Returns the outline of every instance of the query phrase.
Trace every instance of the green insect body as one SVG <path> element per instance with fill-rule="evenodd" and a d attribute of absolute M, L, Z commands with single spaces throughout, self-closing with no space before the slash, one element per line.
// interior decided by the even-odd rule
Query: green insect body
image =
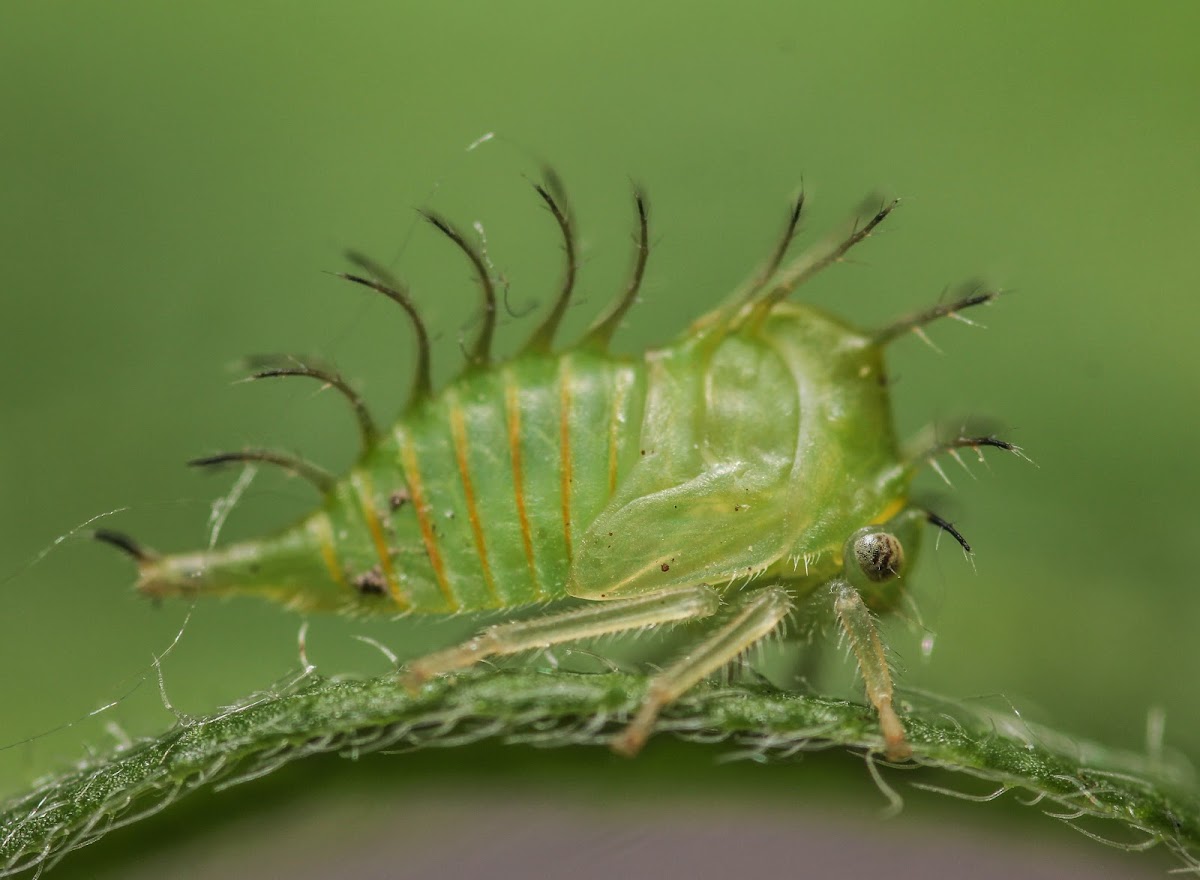
<path fill-rule="evenodd" d="M 550 350 L 555 331 L 571 295 L 576 270 L 572 221 L 561 196 L 537 187 L 564 234 L 568 278 L 552 311 L 522 352 L 502 364 L 489 359 L 497 302 L 481 254 L 448 222 L 428 216 L 473 262 L 484 292 L 485 322 L 462 375 L 436 394 L 430 389 L 427 334 L 408 293 L 380 267 L 355 257 L 369 276 L 344 276 L 387 295 L 405 307 L 417 330 L 419 354 L 413 400 L 393 427 L 381 431 L 340 376 L 306 365 L 262 371 L 259 376 L 306 375 L 344 390 L 357 409 L 364 442 L 359 460 L 342 480 L 281 453 L 251 450 L 200 459 L 200 465 L 259 460 L 282 464 L 313 479 L 324 494 L 323 505 L 294 525 L 267 538 L 191 553 L 160 556 L 113 532 L 97 533 L 138 559 L 140 591 L 150 595 L 257 593 L 298 609 L 395 614 L 449 614 L 574 599 L 542 617 L 489 627 L 469 642 L 417 659 L 403 673 L 409 687 L 484 659 L 602 634 L 710 619 L 696 648 L 656 677 L 642 711 L 613 743 L 628 755 L 641 748 L 662 707 L 775 631 L 800 602 L 828 601 L 855 656 L 892 758 L 908 755 L 902 724 L 893 708 L 891 674 L 871 612 L 888 612 L 902 599 L 923 523 L 932 522 L 965 542 L 946 521 L 908 502 L 914 471 L 939 452 L 987 445 L 1017 449 L 992 437 L 964 437 L 904 453 L 893 429 L 882 351 L 897 335 L 995 297 L 979 291 L 868 333 L 815 308 L 784 302 L 790 291 L 867 236 L 895 205 L 887 205 L 851 232 L 780 268 L 804 206 L 797 200 L 780 245 L 757 278 L 667 346 L 630 359 L 608 354 L 606 342 L 637 294 L 648 251 L 646 202 L 637 196 L 640 235 L 633 281 L 578 345 L 560 353 Z"/>

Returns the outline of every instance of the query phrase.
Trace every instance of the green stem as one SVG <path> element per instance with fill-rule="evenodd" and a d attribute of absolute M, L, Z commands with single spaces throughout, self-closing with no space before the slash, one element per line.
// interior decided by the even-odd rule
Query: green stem
<path fill-rule="evenodd" d="M 0 807 L 0 877 L 56 862 L 66 854 L 203 786 L 226 786 L 268 773 L 298 758 L 328 751 L 350 756 L 387 747 L 450 747 L 489 738 L 553 745 L 602 745 L 637 706 L 646 687 L 645 677 L 630 675 L 487 671 L 436 681 L 412 698 L 389 676 L 364 681 L 325 679 L 312 675 L 207 718 L 195 719 L 48 780 Z M 1193 871 L 1200 871 L 1200 804 L 1193 795 L 1174 792 L 1151 761 L 1079 742 L 1018 722 L 1011 716 L 990 716 L 955 705 L 952 710 L 931 704 L 907 711 L 904 720 L 917 764 L 963 773 L 995 784 L 997 792 L 1023 788 L 1040 801 L 1060 805 L 1064 821 L 1112 820 L 1130 840 L 1123 843 L 1101 837 L 1092 829 L 1084 832 L 1127 849 L 1165 844 Z M 726 687 L 700 686 L 665 712 L 657 730 L 684 737 L 725 742 L 741 754 L 763 760 L 781 760 L 801 749 L 845 747 L 868 755 L 873 772 L 883 745 L 875 716 L 867 707 L 831 698 L 782 693 L 765 686 L 739 685 Z"/>

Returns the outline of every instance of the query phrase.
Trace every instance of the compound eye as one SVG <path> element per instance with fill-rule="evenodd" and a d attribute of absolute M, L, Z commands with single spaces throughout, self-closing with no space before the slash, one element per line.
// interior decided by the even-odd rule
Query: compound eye
<path fill-rule="evenodd" d="M 861 530 L 852 537 L 851 551 L 856 565 L 867 580 L 873 583 L 882 583 L 900 576 L 903 572 L 905 561 L 903 548 L 898 538 L 888 532 L 868 528 Z"/>

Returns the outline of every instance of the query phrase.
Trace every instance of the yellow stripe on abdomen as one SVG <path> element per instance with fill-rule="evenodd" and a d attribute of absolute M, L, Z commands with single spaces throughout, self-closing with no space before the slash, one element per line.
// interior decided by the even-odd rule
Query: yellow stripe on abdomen
<path fill-rule="evenodd" d="M 411 598 L 404 593 L 398 581 L 385 535 L 375 507 L 375 496 L 369 476 L 363 470 L 356 470 L 351 473 L 351 482 L 359 499 L 363 518 L 375 547 L 390 595 L 400 609 L 405 610 L 411 607 Z"/>
<path fill-rule="evenodd" d="M 502 605 L 494 580 L 486 549 L 486 543 L 468 463 L 468 439 L 462 405 L 453 393 L 447 392 L 446 397 L 448 414 L 456 461 L 464 493 L 468 517 L 472 531 L 483 579 L 494 604 L 498 607 Z"/>
<path fill-rule="evenodd" d="M 401 456 L 401 461 L 424 545 L 438 585 L 451 611 L 459 610 L 462 604 L 452 590 L 448 580 L 445 565 L 429 515 L 429 506 L 420 472 L 415 448 L 407 432 L 399 426 L 393 431 Z"/>

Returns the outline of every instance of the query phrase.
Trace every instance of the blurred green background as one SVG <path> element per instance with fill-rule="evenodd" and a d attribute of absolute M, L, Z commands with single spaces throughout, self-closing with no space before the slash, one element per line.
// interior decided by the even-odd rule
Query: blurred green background
<path fill-rule="evenodd" d="M 896 412 L 903 430 L 965 415 L 995 415 L 1039 466 L 996 455 L 949 490 L 922 478 L 977 549 L 977 574 L 948 541 L 924 558 L 920 607 L 937 641 L 926 659 L 917 632 L 891 627 L 905 685 L 1021 710 L 1024 716 L 1129 749 L 1144 749 L 1147 712 L 1165 709 L 1167 746 L 1200 756 L 1196 639 L 1200 602 L 1196 573 L 1200 278 L 1199 8 L 1183 4 L 749 3 L 715 13 L 681 3 L 222 3 L 8 4 L 0 15 L 0 262 L 2 277 L 0 440 L 0 792 L 111 741 L 106 721 L 139 735 L 169 724 L 149 662 L 172 642 L 189 610 L 178 602 L 155 607 L 130 592 L 131 566 L 106 548 L 61 536 L 101 512 L 128 508 L 102 522 L 165 550 L 203 544 L 211 502 L 233 482 L 181 467 L 193 455 L 251 444 L 285 444 L 337 470 L 355 453 L 354 428 L 341 400 L 300 384 L 231 385 L 245 353 L 318 352 L 360 383 L 381 417 L 396 412 L 411 373 L 411 337 L 397 309 L 331 278 L 347 245 L 378 255 L 411 282 L 439 336 L 436 357 L 443 378 L 461 363 L 456 338 L 476 305 L 467 266 L 412 210 L 427 205 L 462 223 L 483 222 L 492 259 L 510 280 L 513 306 L 547 302 L 560 271 L 559 243 L 527 180 L 550 161 L 568 185 L 585 245 L 581 299 L 568 324 L 580 329 L 622 284 L 630 258 L 630 178 L 649 190 L 655 243 L 645 288 L 617 344 L 629 353 L 670 338 L 747 274 L 772 246 L 789 197 L 803 177 L 812 200 L 805 241 L 842 222 L 867 193 L 880 190 L 906 198 L 883 232 L 802 294 L 871 325 L 933 302 L 946 285 L 979 276 L 1014 291 L 980 316 L 987 331 L 945 322 L 930 331 L 944 355 L 905 338 L 893 350 Z M 167 691 L 180 712 L 201 714 L 272 682 L 296 666 L 297 617 L 251 601 L 198 604 L 163 672 Z M 386 661 L 352 635 L 369 634 L 407 655 L 462 631 L 464 623 L 365 622 L 313 619 L 308 651 L 322 672 L 382 672 Z M 228 520 L 226 538 L 257 534 L 306 510 L 315 500 L 304 485 L 263 472 Z M 506 321 L 501 337 L 511 349 L 533 325 L 533 317 Z M 42 737 L 119 698 L 119 707 Z"/>

